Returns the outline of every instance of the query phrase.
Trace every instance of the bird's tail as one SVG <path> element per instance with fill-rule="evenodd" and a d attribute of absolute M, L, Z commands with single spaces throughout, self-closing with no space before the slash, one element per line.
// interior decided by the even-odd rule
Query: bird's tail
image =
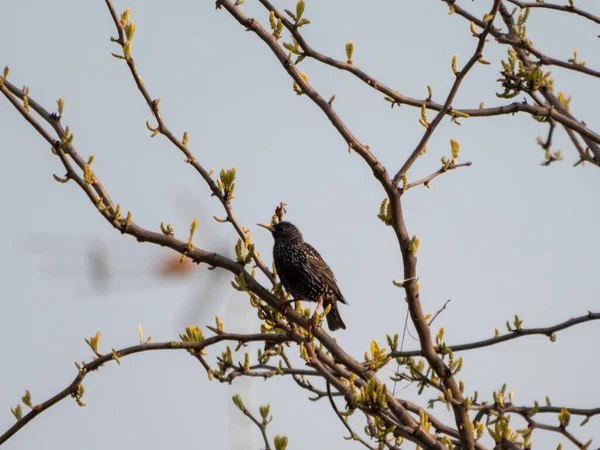
<path fill-rule="evenodd" d="M 340 315 L 336 302 L 333 302 L 330 310 L 326 317 L 328 326 L 331 332 L 339 329 L 347 329 Z"/>

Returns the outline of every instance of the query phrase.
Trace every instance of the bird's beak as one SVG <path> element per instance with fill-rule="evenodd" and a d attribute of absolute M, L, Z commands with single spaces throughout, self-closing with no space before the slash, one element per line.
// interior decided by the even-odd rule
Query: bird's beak
<path fill-rule="evenodd" d="M 270 231 L 271 232 L 275 231 L 274 230 L 274 227 L 270 226 L 272 225 L 261 224 L 257 224 L 257 225 L 266 229 Z"/>

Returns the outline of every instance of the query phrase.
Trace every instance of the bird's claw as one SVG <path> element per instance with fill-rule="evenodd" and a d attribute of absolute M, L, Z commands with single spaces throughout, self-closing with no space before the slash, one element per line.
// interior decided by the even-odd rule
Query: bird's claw
<path fill-rule="evenodd" d="M 279 311 L 282 315 L 286 316 L 288 310 L 286 302 L 283 302 L 281 306 Z"/>
<path fill-rule="evenodd" d="M 281 314 L 285 316 L 287 314 L 288 310 L 288 305 L 296 301 L 297 300 L 285 300 L 284 302 L 283 300 L 280 310 Z"/>

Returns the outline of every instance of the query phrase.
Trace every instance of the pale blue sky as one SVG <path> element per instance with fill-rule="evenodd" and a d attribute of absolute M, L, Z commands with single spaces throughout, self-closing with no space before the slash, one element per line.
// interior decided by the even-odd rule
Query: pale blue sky
<path fill-rule="evenodd" d="M 308 98 L 295 95 L 291 80 L 262 42 L 239 26 L 227 12 L 214 10 L 214 1 L 153 2 L 132 0 L 114 4 L 120 12 L 130 6 L 137 29 L 132 52 L 150 94 L 162 97 L 163 116 L 176 135 L 188 130 L 191 150 L 206 168 L 238 167 L 236 214 L 243 225 L 268 221 L 277 202 L 288 202 L 288 216 L 332 266 L 350 306 L 340 308 L 349 330 L 334 335 L 357 358 L 361 358 L 373 338 L 384 344 L 386 333 L 401 332 L 406 310 L 402 292 L 391 284 L 403 275 L 394 235 L 375 217 L 384 194 L 364 163 L 353 153 Z M 424 310 L 435 312 L 449 297 L 453 300 L 434 325 L 444 326 L 449 344 L 488 338 L 517 312 L 527 327 L 550 325 L 598 309 L 597 275 L 600 172 L 595 167 L 571 168 L 577 157 L 561 129 L 554 140 L 565 156 L 564 162 L 541 168 L 543 153 L 534 140 L 547 130 L 524 115 L 497 118 L 464 120 L 462 128 L 444 121 L 408 177 L 414 181 L 438 169 L 440 158 L 449 154 L 449 138 L 461 142 L 461 159 L 474 164 L 434 180 L 431 190 L 416 188 L 404 197 L 408 230 L 420 238 L 419 270 Z M 59 185 L 51 177 L 64 172 L 48 147 L 5 100 L 0 100 L 0 144 L 6 156 L 0 190 L 4 208 L 0 262 L 4 312 L 1 316 L 0 430 L 15 422 L 9 410 L 29 388 L 36 403 L 63 389 L 76 374 L 73 361 L 92 358 L 83 338 L 102 331 L 101 352 L 136 344 L 138 323 L 156 341 L 173 340 L 188 323 L 209 324 L 218 312 L 231 332 L 237 330 L 229 312 L 235 304 L 249 312 L 246 299 L 230 290 L 228 278 L 200 268 L 192 280 L 161 280 L 154 272 L 166 253 L 118 234 L 104 221 L 75 184 Z M 79 153 L 95 155 L 94 170 L 112 196 L 141 225 L 156 231 L 161 221 L 174 223 L 176 234 L 183 238 L 193 217 L 201 219 L 195 244 L 231 255 L 237 238 L 233 230 L 210 219 L 223 211 L 178 151 L 159 136 L 151 140 L 144 123 L 151 117 L 124 63 L 109 56 L 119 48 L 108 39 L 116 33 L 103 1 L 7 1 L 0 19 L 0 66 L 11 66 L 10 81 L 30 87 L 32 97 L 52 110 L 58 97 L 66 99 L 64 122 L 72 128 Z M 86 409 L 68 399 L 46 412 L 6 444 L 7 450 L 30 448 L 80 449 L 205 447 L 230 445 L 230 396 L 240 389 L 209 382 L 202 367 L 185 353 L 163 352 L 133 356 L 90 375 L 84 382 Z M 454 53 L 465 63 L 476 44 L 464 19 L 450 15 L 442 1 L 382 1 L 367 7 L 363 1 L 307 1 L 306 15 L 313 23 L 301 30 L 317 50 L 343 60 L 346 41 L 355 41 L 354 62 L 374 77 L 406 95 L 423 99 L 430 84 L 436 101 L 442 101 L 454 77 L 449 67 Z M 600 367 L 595 356 L 600 330 L 596 324 L 588 324 L 560 333 L 555 344 L 539 336 L 463 354 L 466 389 L 488 397 L 506 381 L 518 404 L 530 404 L 549 395 L 556 406 L 599 407 L 600 396 L 593 380 Z M 325 99 L 336 93 L 335 107 L 345 123 L 394 173 L 420 140 L 419 110 L 407 107 L 391 109 L 381 96 L 351 76 L 306 60 L 301 66 Z M 288 434 L 291 448 L 360 448 L 341 439 L 347 434 L 326 402 L 311 403 L 289 378 L 252 383 L 258 404 L 270 403 L 274 417 L 269 434 Z M 531 39 L 545 52 L 566 60 L 575 48 L 591 68 L 600 68 L 598 29 L 583 19 L 535 10 L 528 26 Z M 505 51 L 490 41 L 484 56 L 495 65 L 474 67 L 454 106 L 499 105 L 498 60 Z M 584 76 L 553 70 L 557 88 L 571 95 L 574 115 L 597 131 L 600 127 L 592 82 Z M 112 279 L 108 292 L 95 291 L 89 279 L 89 252 L 101 242 L 107 249 L 112 270 L 130 275 Z M 600 419 L 592 419 L 584 429 L 575 428 L 578 438 L 600 440 Z M 256 244 L 270 263 L 271 238 L 267 232 L 256 229 Z M 534 434 L 534 448 L 555 448 L 556 439 L 541 430 Z M 241 8 L 267 25 L 267 13 L 250 0 Z M 491 6 L 489 1 L 459 1 L 480 16 Z M 577 0 L 578 6 L 600 14 L 597 0 Z M 409 386 L 401 395 L 425 404 Z M 294 2 L 277 0 L 276 6 L 291 8 Z M 407 349 L 417 345 L 408 337 Z"/>

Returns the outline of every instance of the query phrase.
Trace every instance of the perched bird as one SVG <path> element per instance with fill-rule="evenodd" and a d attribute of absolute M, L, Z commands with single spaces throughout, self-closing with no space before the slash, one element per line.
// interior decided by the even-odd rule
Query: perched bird
<path fill-rule="evenodd" d="M 330 268 L 324 261 L 321 256 L 312 246 L 305 242 L 299 229 L 291 223 L 284 221 L 273 225 L 257 224 L 271 231 L 274 239 L 273 256 L 278 275 L 285 289 L 297 300 L 314 301 L 318 302 L 315 313 L 322 304 L 326 307 L 331 304 L 331 310 L 326 317 L 329 330 L 346 329 L 338 310 L 337 301 L 347 304 L 336 282 L 335 276 Z"/>

